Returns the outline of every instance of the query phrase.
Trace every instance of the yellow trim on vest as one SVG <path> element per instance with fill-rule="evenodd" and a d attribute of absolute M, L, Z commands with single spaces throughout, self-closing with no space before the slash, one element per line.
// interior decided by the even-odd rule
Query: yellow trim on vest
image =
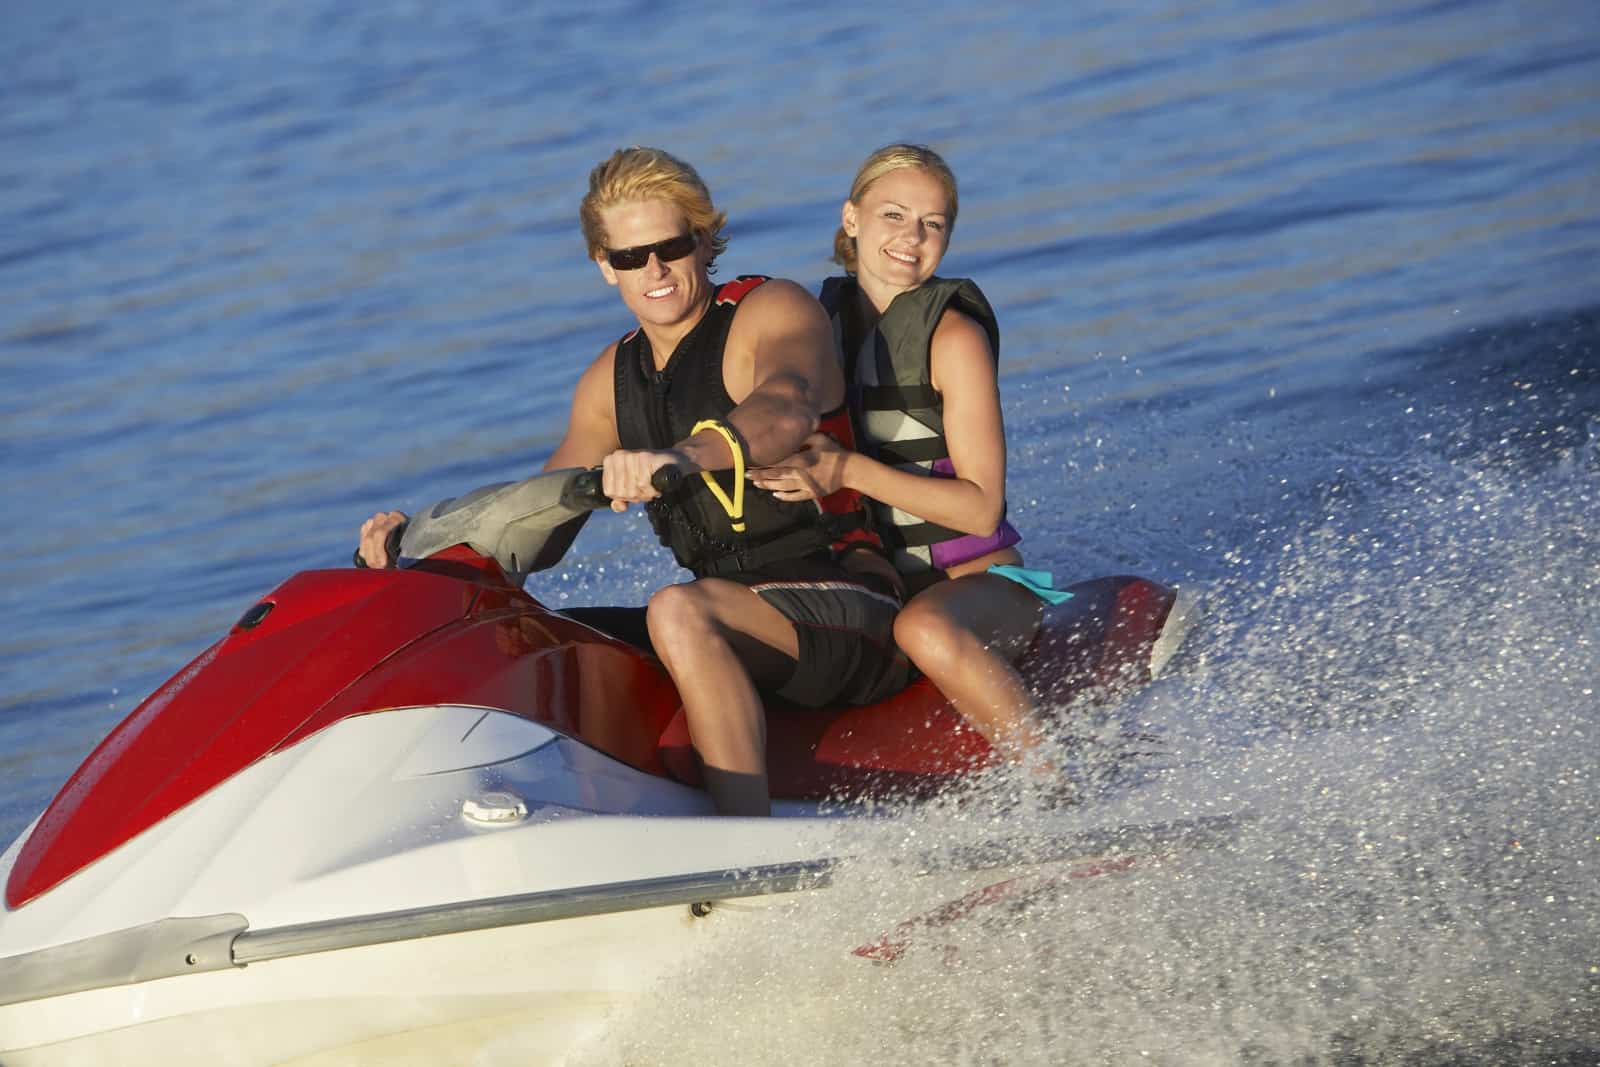
<path fill-rule="evenodd" d="M 691 430 L 691 437 L 707 429 L 718 432 L 727 442 L 733 457 L 734 494 L 731 501 L 710 471 L 702 470 L 700 474 L 705 483 L 728 515 L 734 532 L 745 532 L 745 524 L 743 520 L 744 486 L 746 475 L 746 460 L 739 439 L 731 427 L 716 419 L 705 419 L 696 423 Z"/>

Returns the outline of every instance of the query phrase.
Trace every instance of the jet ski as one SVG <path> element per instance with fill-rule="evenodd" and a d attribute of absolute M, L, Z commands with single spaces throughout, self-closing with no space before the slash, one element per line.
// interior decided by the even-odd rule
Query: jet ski
<path fill-rule="evenodd" d="M 571 1047 L 686 959 L 718 924 L 737 924 L 750 908 L 825 890 L 863 837 L 895 823 L 884 798 L 930 796 L 996 764 L 996 756 L 924 679 L 881 704 L 819 711 L 769 707 L 769 755 L 775 819 L 714 817 L 671 681 L 648 651 L 537 601 L 522 580 L 561 558 L 592 509 L 606 504 L 595 471 L 557 471 L 446 500 L 413 518 L 398 545 L 399 568 L 301 571 L 249 607 L 230 630 L 147 698 L 89 755 L 35 822 L 0 857 L 0 1065 L 231 1063 L 393 1062 L 426 1037 L 461 1055 L 513 1014 L 533 1060 Z M 1051 708 L 1113 699 L 1161 673 L 1192 613 L 1172 587 L 1125 575 L 1078 583 L 1049 617 L 1021 665 Z M 1030 849 L 1030 865 L 1066 864 L 1044 880 L 1070 878 L 1075 865 L 1208 831 L 1203 819 L 1110 823 L 1087 802 L 1067 812 L 1056 850 Z M 1013 860 L 1002 840 L 927 869 L 964 901 Z M 897 956 L 927 920 L 912 920 L 862 957 Z"/>

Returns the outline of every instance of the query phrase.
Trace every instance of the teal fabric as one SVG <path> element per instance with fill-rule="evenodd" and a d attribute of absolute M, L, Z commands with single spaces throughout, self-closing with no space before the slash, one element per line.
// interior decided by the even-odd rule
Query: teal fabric
<path fill-rule="evenodd" d="M 1050 572 L 1011 565 L 996 564 L 987 568 L 988 572 L 1017 583 L 1035 594 L 1052 605 L 1063 603 L 1073 597 L 1070 592 L 1056 590 L 1053 586 L 1053 577 Z"/>

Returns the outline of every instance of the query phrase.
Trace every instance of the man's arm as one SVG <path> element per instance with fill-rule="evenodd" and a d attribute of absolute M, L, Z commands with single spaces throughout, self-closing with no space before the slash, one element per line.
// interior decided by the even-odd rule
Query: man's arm
<path fill-rule="evenodd" d="M 544 465 L 544 470 L 578 467 L 590 468 L 600 465 L 606 456 L 621 447 L 616 420 L 613 371 L 616 347 L 614 343 L 605 349 L 583 373 L 574 390 L 567 427 L 561 441 Z"/>
<path fill-rule="evenodd" d="M 619 447 L 614 411 L 612 373 L 615 344 L 603 351 L 581 376 L 575 389 L 567 426 L 562 440 L 544 466 L 543 470 L 598 466 L 606 455 Z M 365 521 L 360 529 L 358 553 L 370 568 L 386 568 L 397 562 L 388 555 L 387 540 L 392 531 L 408 522 L 408 516 L 398 511 L 379 512 Z"/>
<path fill-rule="evenodd" d="M 724 386 L 737 405 L 727 418 L 746 443 L 751 465 L 775 462 L 795 452 L 819 424 L 821 413 L 837 407 L 843 401 L 844 381 L 834 350 L 832 330 L 822 306 L 798 284 L 775 278 L 748 293 L 734 319 L 724 351 Z M 727 441 L 715 431 L 703 431 L 674 447 L 698 468 L 716 470 L 731 467 L 733 458 Z"/>

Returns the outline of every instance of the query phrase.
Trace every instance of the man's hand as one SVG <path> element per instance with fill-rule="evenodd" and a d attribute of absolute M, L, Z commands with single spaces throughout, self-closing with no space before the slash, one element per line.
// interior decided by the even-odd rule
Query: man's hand
<path fill-rule="evenodd" d="M 750 470 L 747 475 L 751 483 L 762 489 L 771 491 L 781 501 L 819 500 L 845 487 L 845 465 L 850 454 L 831 437 L 821 433 L 812 433 L 807 437 L 799 451 L 778 463 Z"/>
<path fill-rule="evenodd" d="M 380 569 L 392 566 L 398 561 L 388 558 L 387 541 L 390 532 L 408 521 L 408 517 L 401 511 L 378 512 L 361 525 L 359 539 L 359 554 L 369 568 Z"/>
<path fill-rule="evenodd" d="M 616 450 L 604 458 L 602 481 L 604 493 L 612 499 L 611 507 L 614 512 L 624 512 L 629 503 L 650 501 L 661 495 L 651 484 L 651 477 L 661 468 L 675 466 L 687 473 L 698 469 L 677 451 L 644 451 Z"/>

